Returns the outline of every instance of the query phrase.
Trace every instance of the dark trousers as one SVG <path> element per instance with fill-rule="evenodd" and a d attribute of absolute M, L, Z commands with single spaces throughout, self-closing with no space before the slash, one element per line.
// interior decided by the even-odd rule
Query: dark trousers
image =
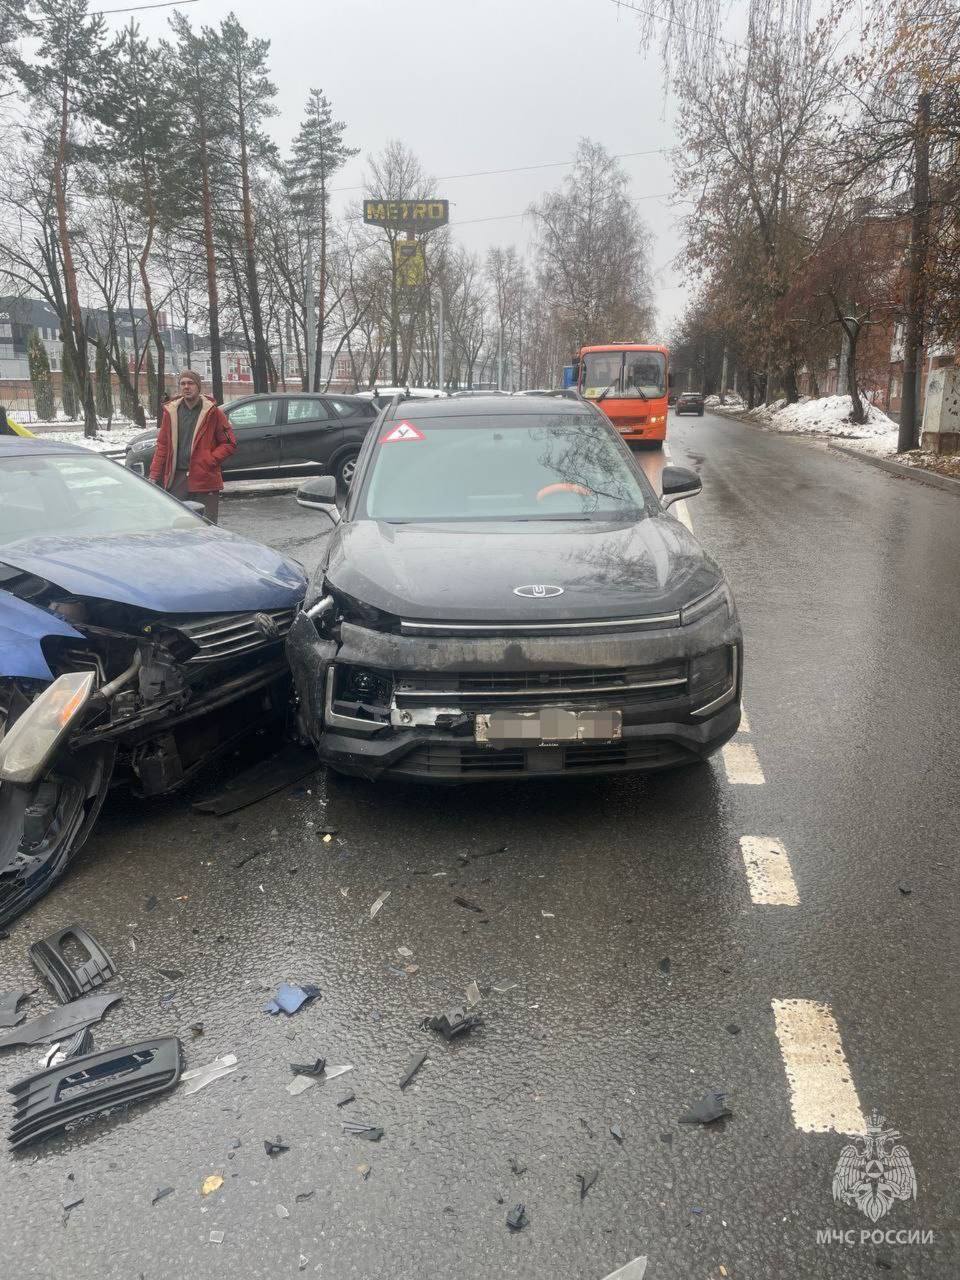
<path fill-rule="evenodd" d="M 203 503 L 205 517 L 215 525 L 218 521 L 220 493 L 216 491 L 206 492 L 191 492 L 188 488 L 188 477 L 186 471 L 176 471 L 168 491 L 177 498 Z"/>

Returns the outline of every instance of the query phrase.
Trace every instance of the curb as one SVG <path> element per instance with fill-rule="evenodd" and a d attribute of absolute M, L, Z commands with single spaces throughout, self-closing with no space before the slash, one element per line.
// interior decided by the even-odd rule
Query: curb
<path fill-rule="evenodd" d="M 900 478 L 908 478 L 930 486 L 960 495 L 960 479 L 956 479 L 917 467 L 913 467 L 834 443 L 829 443 L 830 449 L 867 463 Z"/>

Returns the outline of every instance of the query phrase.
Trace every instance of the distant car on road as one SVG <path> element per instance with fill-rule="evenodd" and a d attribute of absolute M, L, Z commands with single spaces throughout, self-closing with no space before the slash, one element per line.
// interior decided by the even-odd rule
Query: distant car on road
<path fill-rule="evenodd" d="M 678 415 L 684 413 L 695 413 L 702 417 L 704 413 L 704 396 L 697 392 L 684 392 L 679 395 L 674 406 L 674 412 Z"/>
<path fill-rule="evenodd" d="M 341 493 L 348 487 L 362 442 L 378 411 L 370 399 L 354 396 L 298 392 L 255 395 L 227 403 L 223 410 L 237 438 L 237 450 L 222 466 L 226 481 L 267 474 L 328 474 L 334 476 Z M 148 474 L 156 446 L 156 428 L 135 435 L 127 445 L 124 465 L 142 475 Z"/>
<path fill-rule="evenodd" d="M 0 927 L 17 915 L 62 874 L 93 826 L 112 779 L 124 778 L 143 796 L 171 792 L 217 755 L 264 725 L 285 723 L 292 686 L 282 643 L 306 588 L 302 566 L 267 547 L 206 523 L 193 509 L 120 466 L 80 446 L 39 439 L 0 439 Z"/>
<path fill-rule="evenodd" d="M 658 769 L 701 761 L 730 738 L 739 725 L 742 642 L 736 608 L 721 570 L 667 506 L 701 491 L 697 474 L 665 465 L 659 498 L 629 449 L 600 410 L 578 398 L 490 397 L 388 406 L 364 446 L 342 516 L 329 477 L 304 481 L 296 500 L 323 513 L 317 530 L 322 556 L 286 644 L 298 694 L 300 728 L 334 769 L 375 779 L 382 776 L 445 782 L 583 775 Z"/>

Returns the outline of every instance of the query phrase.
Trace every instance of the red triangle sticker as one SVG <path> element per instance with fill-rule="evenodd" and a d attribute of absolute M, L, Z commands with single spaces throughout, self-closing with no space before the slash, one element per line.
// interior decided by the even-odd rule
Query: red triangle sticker
<path fill-rule="evenodd" d="M 381 437 L 381 443 L 394 442 L 410 440 L 422 440 L 425 438 L 423 433 L 410 423 L 406 421 L 402 421 L 387 434 Z"/>

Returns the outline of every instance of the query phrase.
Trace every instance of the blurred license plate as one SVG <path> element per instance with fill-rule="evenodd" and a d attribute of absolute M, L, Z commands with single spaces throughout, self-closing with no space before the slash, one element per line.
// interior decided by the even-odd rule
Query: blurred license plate
<path fill-rule="evenodd" d="M 475 722 L 475 740 L 479 743 L 549 745 L 565 742 L 608 741 L 620 739 L 622 735 L 622 715 L 620 711 L 586 711 L 576 712 L 561 708 L 543 708 L 538 711 L 528 712 L 505 711 L 477 715 Z"/>

